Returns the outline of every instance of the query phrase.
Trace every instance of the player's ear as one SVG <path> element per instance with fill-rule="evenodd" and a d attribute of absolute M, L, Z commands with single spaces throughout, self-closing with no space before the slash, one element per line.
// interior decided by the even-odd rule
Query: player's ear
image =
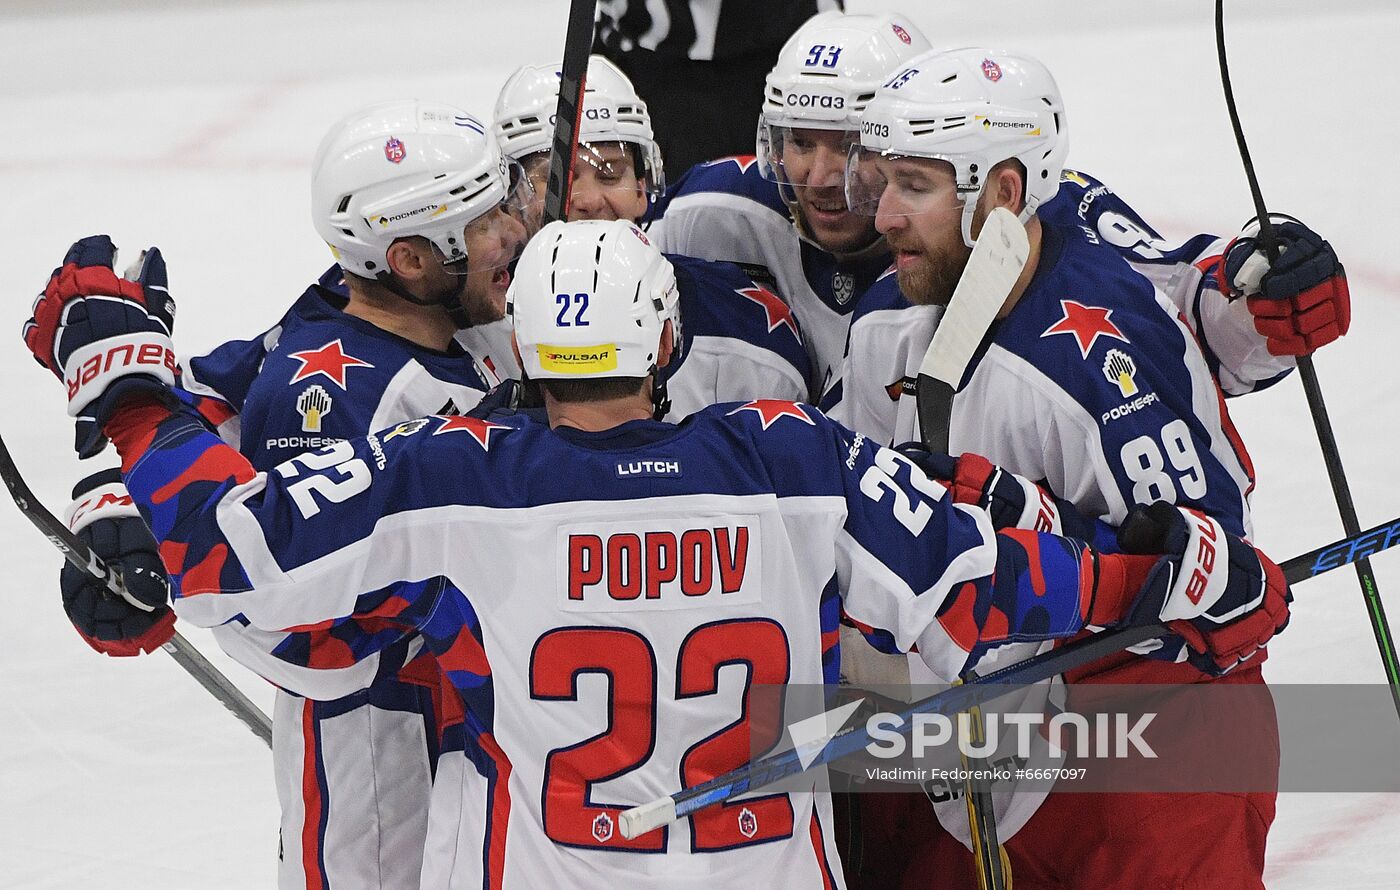
<path fill-rule="evenodd" d="M 992 170 L 983 193 L 985 203 L 983 209 L 987 213 L 998 207 L 1004 207 L 1014 213 L 1019 213 L 1024 205 L 1025 190 L 1024 169 L 1017 161 L 999 163 Z"/>
<path fill-rule="evenodd" d="M 674 334 L 671 321 L 667 320 L 664 325 L 659 345 L 658 354 L 656 365 L 658 369 L 666 367 L 670 363 L 674 350 Z"/>
<path fill-rule="evenodd" d="M 400 278 L 411 281 L 416 281 L 423 277 L 425 266 L 425 257 L 422 249 L 410 239 L 401 239 L 392 243 L 387 252 L 387 260 L 391 271 Z"/>

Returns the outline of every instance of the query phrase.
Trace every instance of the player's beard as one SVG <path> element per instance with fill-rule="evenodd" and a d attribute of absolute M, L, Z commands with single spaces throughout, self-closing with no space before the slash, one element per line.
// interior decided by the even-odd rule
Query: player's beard
<path fill-rule="evenodd" d="M 947 305 L 967 264 L 971 251 L 959 238 L 955 244 L 949 244 L 943 250 L 923 252 L 916 263 L 897 270 L 896 277 L 901 291 L 910 302 L 919 305 Z"/>

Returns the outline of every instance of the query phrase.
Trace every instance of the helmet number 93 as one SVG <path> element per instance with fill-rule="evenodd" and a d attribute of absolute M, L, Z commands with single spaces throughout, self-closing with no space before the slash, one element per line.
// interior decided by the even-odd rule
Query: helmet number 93
<path fill-rule="evenodd" d="M 588 326 L 589 322 L 583 317 L 589 306 L 589 295 L 585 293 L 571 294 L 556 294 L 556 302 L 559 308 L 556 320 L 556 327 L 577 327 Z M 565 316 L 571 305 L 577 306 L 572 321 Z"/>
<path fill-rule="evenodd" d="M 804 63 L 804 67 L 820 67 L 831 69 L 836 68 L 842 51 L 842 47 L 832 45 L 818 44 L 812 46 L 809 50 L 808 56 Z"/>

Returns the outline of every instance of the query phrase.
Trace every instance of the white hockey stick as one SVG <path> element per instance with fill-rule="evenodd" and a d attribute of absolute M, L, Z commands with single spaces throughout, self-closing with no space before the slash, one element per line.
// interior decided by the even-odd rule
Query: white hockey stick
<path fill-rule="evenodd" d="M 1005 208 L 995 208 L 984 223 L 972 253 L 922 361 L 916 384 L 916 403 L 923 443 L 933 451 L 948 452 L 953 398 L 964 383 L 991 326 L 1025 268 L 1029 255 L 1028 237 L 1019 219 Z M 989 782 L 970 778 L 989 765 L 979 758 L 970 764 L 964 754 L 963 765 L 970 777 L 964 784 L 978 885 L 981 890 L 1004 890 L 1011 885 L 1010 865 L 998 835 Z M 984 733 L 980 712 L 976 708 L 970 711 L 977 734 Z"/>
<path fill-rule="evenodd" d="M 997 207 L 988 215 L 969 259 L 920 365 L 916 388 L 916 401 L 923 442 L 934 450 L 947 452 L 952 401 L 988 330 L 1024 269 L 1029 256 L 1029 245 L 1025 229 L 1014 213 Z"/>

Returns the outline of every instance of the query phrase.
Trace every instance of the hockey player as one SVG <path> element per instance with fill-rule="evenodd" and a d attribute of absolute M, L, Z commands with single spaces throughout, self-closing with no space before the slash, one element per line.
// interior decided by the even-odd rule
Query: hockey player
<path fill-rule="evenodd" d="M 233 341 L 187 363 L 181 380 L 201 412 L 258 470 L 269 470 L 296 455 L 435 412 L 469 410 L 497 379 L 453 341 L 459 327 L 503 316 L 509 263 L 523 246 L 528 185 L 510 180 L 494 142 L 475 119 L 454 107 L 393 101 L 354 113 L 332 127 L 318 152 L 312 179 L 312 219 L 340 263 L 303 294 L 276 326 L 253 340 Z M 440 703 L 441 674 L 417 637 L 395 639 L 380 650 L 371 626 L 269 634 L 235 620 L 213 631 L 223 649 L 279 687 L 274 712 L 274 771 L 282 811 L 279 887 L 339 890 L 418 886 L 427 824 L 427 803 L 443 730 L 459 709 Z M 113 470 L 80 484 L 71 527 L 107 559 L 158 591 L 164 582 L 154 545 Z M 125 654 L 151 650 L 170 636 L 169 610 L 159 609 L 159 628 L 148 630 L 155 614 L 103 596 L 103 588 L 83 573 L 64 569 L 64 601 L 80 632 L 97 650 Z M 430 218 L 418 209 L 436 205 L 449 209 Z M 457 244 L 466 258 L 443 264 Z"/>
<path fill-rule="evenodd" d="M 1280 624 L 1287 611 L 1282 574 L 1260 554 L 1212 525 L 1230 556 L 1200 565 L 1195 538 L 1159 558 L 1102 554 L 1082 542 L 1018 529 L 996 534 L 981 509 L 958 504 L 908 460 L 796 403 L 762 400 L 711 407 L 678 426 L 654 421 L 654 373 L 673 352 L 676 295 L 669 265 L 629 222 L 579 222 L 547 226 L 525 250 L 512 291 L 514 333 L 526 371 L 544 387 L 547 419 L 439 417 L 303 455 L 262 474 L 168 395 L 173 376 L 158 361 L 173 348 L 150 306 L 165 293 L 114 277 L 106 238 L 80 240 L 51 280 L 25 332 L 30 350 L 61 379 L 77 381 L 74 405 L 113 438 L 133 500 L 163 543 L 180 617 L 208 627 L 243 620 L 268 632 L 319 625 L 421 634 L 465 704 L 469 739 L 459 782 L 434 782 L 424 887 L 590 887 L 843 886 L 832 852 L 829 803 L 811 790 L 760 795 L 626 841 L 616 829 L 619 810 L 739 765 L 747 758 L 745 703 L 724 692 L 736 682 L 819 683 L 833 674 L 835 627 L 841 609 L 920 655 L 940 677 L 955 677 L 980 647 L 1004 643 L 1012 653 L 1094 626 L 1178 619 L 1196 647 L 1213 656 L 1243 622 Z M 558 312 L 556 293 L 590 293 L 583 324 Z M 1209 596 L 1188 592 L 1192 573 L 1205 575 Z"/>
<path fill-rule="evenodd" d="M 666 419 L 677 420 L 713 403 L 757 398 L 806 399 L 808 391 L 808 362 L 801 331 L 788 306 L 734 265 L 669 254 L 679 290 L 682 340 L 661 378 L 671 403 Z M 570 220 L 642 220 L 651 200 L 665 191 L 665 177 L 660 152 L 653 138 L 650 113 L 624 74 L 604 57 L 590 57 L 568 212 Z M 497 99 L 493 129 L 505 155 L 519 162 L 535 184 L 537 200 L 543 202 L 559 85 L 558 67 L 552 64 L 520 67 L 507 81 Z"/>
<path fill-rule="evenodd" d="M 915 26 L 901 14 L 851 15 L 828 11 L 809 20 L 787 41 L 767 81 L 758 134 L 757 156 L 725 159 L 697 166 L 686 173 L 657 205 L 648 230 L 663 251 L 736 262 L 787 300 L 804 330 L 812 366 L 813 401 L 836 382 L 851 314 L 860 297 L 889 265 L 889 253 L 869 220 L 846 211 L 842 186 L 846 151 L 856 140 L 859 115 L 869 97 L 899 63 L 930 46 Z"/>
<path fill-rule="evenodd" d="M 680 177 L 656 206 L 649 230 L 663 250 L 740 263 L 761 281 L 766 274 L 802 323 L 814 364 L 814 397 L 827 409 L 841 400 L 840 371 L 851 323 L 870 287 L 890 267 L 891 251 L 868 217 L 848 211 L 841 186 L 848 147 L 859 140 L 861 113 L 870 97 L 913 56 L 930 48 L 928 42 L 913 24 L 900 15 L 859 15 L 830 12 L 812 18 L 789 40 L 769 77 L 759 125 L 757 156 L 721 160 L 699 166 Z M 1349 314 L 1345 292 L 1315 299 L 1229 300 L 1241 291 L 1252 297 L 1258 281 L 1250 275 L 1223 288 L 1203 271 L 1218 259 L 1227 241 L 1203 234 L 1178 246 L 1166 244 L 1122 199 L 1088 176 L 1073 175 L 1041 211 L 1044 218 L 1081 224 L 1084 238 L 1112 246 L 1162 288 L 1187 318 L 1226 394 L 1235 395 L 1274 382 L 1293 368 L 1292 356 L 1314 349 L 1345 333 Z"/>
<path fill-rule="evenodd" d="M 853 328 L 845 394 L 889 405 L 901 395 L 872 381 L 903 380 L 924 356 L 939 307 L 948 303 L 988 212 L 1004 206 L 1024 220 L 1031 247 L 1028 265 L 1007 295 L 987 347 L 954 399 L 949 440 L 952 454 L 975 452 L 1026 478 L 1014 480 L 972 455 L 949 467 L 950 484 L 972 502 L 1015 501 L 1021 506 L 1001 513 L 1031 526 L 1057 527 L 1054 511 L 1042 512 L 1034 479 L 1087 514 L 1117 524 L 1138 504 L 1177 504 L 1205 512 L 1233 534 L 1248 535 L 1251 470 L 1205 359 L 1177 307 L 1109 247 L 1041 211 L 1057 192 L 1066 148 L 1064 107 L 1049 71 L 1031 59 L 986 48 L 917 56 L 878 92 L 864 113 L 861 148 L 853 150 L 847 177 L 850 206 L 869 213 L 894 252 L 896 272 L 882 283 L 892 307 L 901 291 L 919 306 L 902 314 L 905 324 L 862 337 L 860 319 Z M 997 809 L 1018 885 L 1057 886 L 1069 877 L 1086 886 L 1260 887 L 1265 839 L 1273 811 L 1273 794 L 1234 795 L 1133 794 L 1051 795 L 1036 812 L 1039 795 L 1019 794 Z M 1201 659 L 1176 646 L 1164 646 L 1147 658 L 1126 654 L 1071 678 L 1072 682 L 1207 682 L 1262 683 L 1263 643 L 1275 628 L 1265 620 L 1257 641 L 1242 621 L 1238 659 Z M 947 832 L 968 836 L 961 805 L 938 812 L 946 832 L 911 830 L 902 847 L 919 850 L 904 886 L 924 886 L 932 869 L 969 855 Z M 1291 240 L 1285 263 L 1264 277 L 1294 274 L 1299 265 L 1318 275 L 1312 282 L 1288 281 L 1296 294 L 1345 287 L 1326 242 Z M 917 434 L 905 417 L 868 431 L 882 441 Z M 971 886 L 971 866 L 961 868 L 947 886 Z M 1144 856 L 1142 851 L 1166 843 L 1174 850 L 1171 857 Z M 879 418 L 879 411 L 859 411 L 857 423 Z M 1191 821 L 1162 815 L 1192 809 Z"/>

